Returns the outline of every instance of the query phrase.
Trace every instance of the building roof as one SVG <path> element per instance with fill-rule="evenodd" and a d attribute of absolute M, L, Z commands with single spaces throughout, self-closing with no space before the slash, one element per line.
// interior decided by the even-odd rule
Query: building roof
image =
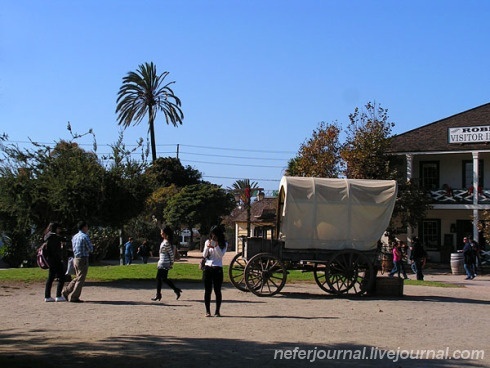
<path fill-rule="evenodd" d="M 269 222 L 274 221 L 276 217 L 276 211 L 278 198 L 274 197 L 275 198 L 264 198 L 259 201 L 255 201 L 251 203 L 251 221 L 256 223 L 257 222 Z M 227 220 L 227 222 L 247 222 L 247 212 L 245 208 L 244 208 L 234 210 Z"/>
<path fill-rule="evenodd" d="M 411 152 L 469 151 L 470 150 L 490 150 L 490 142 L 474 143 L 449 143 L 449 128 L 465 127 L 486 126 L 490 127 L 490 102 L 480 106 L 414 129 L 393 137 L 390 152 L 396 153 Z"/>

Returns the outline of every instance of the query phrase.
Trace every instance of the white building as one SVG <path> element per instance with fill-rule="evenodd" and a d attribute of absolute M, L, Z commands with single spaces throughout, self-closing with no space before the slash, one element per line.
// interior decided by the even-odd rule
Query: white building
<path fill-rule="evenodd" d="M 420 127 L 394 137 L 392 146 L 394 154 L 405 157 L 407 178 L 429 190 L 433 201 L 432 208 L 415 231 L 428 251 L 432 261 L 449 262 L 450 253 L 462 248 L 462 240 L 465 235 L 472 235 L 476 241 L 484 241 L 480 228 L 486 224 L 482 220 L 483 211 L 490 209 L 490 103 L 489 103 Z"/>

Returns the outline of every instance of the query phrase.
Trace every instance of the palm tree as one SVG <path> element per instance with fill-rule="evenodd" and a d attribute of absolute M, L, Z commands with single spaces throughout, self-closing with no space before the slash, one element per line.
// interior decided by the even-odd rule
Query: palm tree
<path fill-rule="evenodd" d="M 123 79 L 123 83 L 118 92 L 116 112 L 118 115 L 118 125 L 122 125 L 125 129 L 132 123 L 135 125 L 139 124 L 144 117 L 148 114 L 148 120 L 152 154 L 152 162 L 156 162 L 156 150 L 154 124 L 157 112 L 160 111 L 165 115 L 166 122 L 175 126 L 182 123 L 184 116 L 180 107 L 181 103 L 180 99 L 176 96 L 170 86 L 174 81 L 164 84 L 165 79 L 169 73 L 166 71 L 160 75 L 157 75 L 155 64 L 151 63 L 141 64 L 136 72 L 129 72 Z"/>
<path fill-rule="evenodd" d="M 250 237 L 251 229 L 251 205 L 250 200 L 252 196 L 256 195 L 256 191 L 257 192 L 263 189 L 259 188 L 257 182 L 252 182 L 248 179 L 241 179 L 234 182 L 231 188 L 228 188 L 235 196 L 238 200 L 236 200 L 245 206 L 247 213 L 247 237 Z"/>
<path fill-rule="evenodd" d="M 254 195 L 254 192 L 259 189 L 257 182 L 252 182 L 248 179 L 240 179 L 235 181 L 232 185 L 232 187 L 228 187 L 228 190 L 233 193 L 240 203 L 246 205 L 250 197 Z"/>

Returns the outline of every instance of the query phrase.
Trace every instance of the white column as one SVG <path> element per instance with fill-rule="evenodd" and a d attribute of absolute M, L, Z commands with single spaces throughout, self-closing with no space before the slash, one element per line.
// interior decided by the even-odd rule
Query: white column
<path fill-rule="evenodd" d="M 479 187 L 479 152 L 472 152 L 473 160 L 473 239 L 478 241 L 478 232 L 479 214 L 478 209 Z"/>
<path fill-rule="evenodd" d="M 406 168 L 407 181 L 411 181 L 413 169 L 413 155 L 409 154 L 406 154 L 407 167 Z M 408 226 L 407 229 L 407 240 L 412 238 L 413 237 L 412 230 L 410 226 Z M 411 241 L 409 241 L 408 244 L 409 246 L 411 243 Z"/>
<path fill-rule="evenodd" d="M 406 155 L 407 167 L 407 180 L 411 180 L 412 176 L 413 164 L 413 155 L 409 154 Z"/>

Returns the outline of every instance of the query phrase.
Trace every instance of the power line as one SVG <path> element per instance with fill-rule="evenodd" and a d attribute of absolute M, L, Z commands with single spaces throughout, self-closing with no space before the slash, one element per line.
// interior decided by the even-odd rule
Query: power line
<path fill-rule="evenodd" d="M 180 144 L 180 146 L 199 148 L 206 149 L 216 149 L 220 150 L 239 151 L 253 152 L 266 153 L 281 153 L 294 154 L 297 152 L 288 151 L 284 151 L 264 150 L 258 150 L 239 148 L 232 148 L 218 147 L 204 146 L 190 145 Z"/>
<path fill-rule="evenodd" d="M 173 146 L 177 147 L 179 145 L 182 147 L 188 147 L 204 149 L 211 149 L 223 151 L 223 150 L 232 151 L 254 152 L 261 153 L 266 153 L 289 154 L 295 154 L 298 152 L 290 151 L 262 150 L 250 149 L 243 148 L 221 147 L 206 146 L 194 145 L 190 145 L 175 143 L 170 143 L 168 144 L 156 144 L 156 147 L 168 147 Z M 24 141 L 15 141 L 7 140 L 6 142 L 17 144 L 32 144 L 33 142 L 37 144 L 46 145 L 56 143 L 55 141 L 51 142 Z M 97 141 L 97 146 L 102 147 L 110 147 L 115 144 L 99 143 Z M 79 143 L 78 146 L 93 146 L 93 143 Z M 137 144 L 128 144 L 124 143 L 124 146 L 131 147 L 137 147 Z"/>
<path fill-rule="evenodd" d="M 247 159 L 256 160 L 258 159 L 262 160 L 279 161 L 284 161 L 284 159 L 278 158 L 257 157 L 234 156 L 227 155 L 209 154 L 186 152 L 180 151 L 181 154 L 195 155 L 200 156 L 206 156 L 217 157 L 228 158 L 243 159 Z"/>
<path fill-rule="evenodd" d="M 211 150 L 230 151 L 262 153 L 277 154 L 295 154 L 294 152 L 288 151 L 260 150 L 241 148 L 230 148 L 194 145 L 168 144 L 158 144 L 157 147 L 176 147 L 176 151 L 157 151 L 157 155 L 166 155 L 177 154 L 177 146 Z M 235 163 L 213 162 L 206 161 L 179 159 L 183 162 L 194 164 L 204 164 L 225 166 L 246 167 L 266 168 L 279 169 L 284 169 L 286 166 L 263 165 Z M 286 161 L 289 159 L 284 159 L 268 157 L 252 157 L 242 156 L 224 155 L 208 153 L 180 152 L 180 154 L 189 155 L 214 157 L 249 160 L 272 161 Z M 6 142 L 16 144 L 31 144 L 35 143 L 41 145 L 50 145 L 57 142 L 16 141 L 11 141 L 7 140 Z M 211 176 L 202 175 L 203 177 L 219 179 L 226 179 L 237 180 L 242 178 Z M 280 182 L 276 179 L 262 179 L 254 178 L 249 180 L 260 181 Z M 97 144 L 98 147 L 112 147 L 114 144 Z M 127 152 L 132 156 L 136 155 L 140 156 L 142 152 L 138 151 L 133 152 Z M 76 143 L 80 146 L 93 146 L 93 144 L 87 143 Z M 103 153 L 97 152 L 97 156 L 108 156 L 112 153 Z M 125 147 L 138 147 L 138 144 L 124 144 Z M 100 159 L 103 161 L 109 161 L 109 159 Z"/>
<path fill-rule="evenodd" d="M 272 179 L 254 178 L 235 177 L 216 176 L 208 175 L 203 175 L 203 177 L 209 178 L 222 179 L 239 180 L 244 179 L 248 179 L 252 181 L 260 181 L 275 182 L 279 183 L 281 181 L 278 179 Z"/>
<path fill-rule="evenodd" d="M 190 162 L 206 164 L 220 165 L 235 166 L 255 167 L 268 168 L 274 168 L 281 169 L 285 167 L 286 166 L 279 166 L 265 165 L 245 164 L 230 163 L 216 162 L 196 161 L 184 160 L 180 160 L 183 162 Z"/>

